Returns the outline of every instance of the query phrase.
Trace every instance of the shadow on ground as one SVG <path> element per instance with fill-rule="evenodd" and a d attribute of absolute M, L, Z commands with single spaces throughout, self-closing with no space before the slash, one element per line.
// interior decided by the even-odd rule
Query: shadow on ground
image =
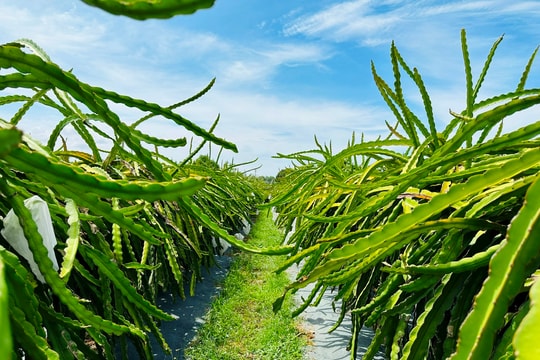
<path fill-rule="evenodd" d="M 159 308 L 170 314 L 177 316 L 177 320 L 162 322 L 160 328 L 166 341 L 169 345 L 172 351 L 170 355 L 165 354 L 156 339 L 150 334 L 150 340 L 155 360 L 185 360 L 184 351 L 187 346 L 194 337 L 198 328 L 204 323 L 204 316 L 208 311 L 214 298 L 217 297 L 222 288 L 221 286 L 229 270 L 232 261 L 232 257 L 229 253 L 227 255 L 216 257 L 216 261 L 217 265 L 207 269 L 202 269 L 202 282 L 198 283 L 195 289 L 195 296 L 187 296 L 184 301 L 178 296 L 174 297 L 171 293 L 167 294 L 163 294 L 158 297 L 156 304 Z M 139 355 L 133 346 L 128 346 L 128 359 L 138 359 Z M 120 351 L 117 351 L 117 359 L 121 358 Z M 185 292 L 189 295 L 189 287 Z"/>

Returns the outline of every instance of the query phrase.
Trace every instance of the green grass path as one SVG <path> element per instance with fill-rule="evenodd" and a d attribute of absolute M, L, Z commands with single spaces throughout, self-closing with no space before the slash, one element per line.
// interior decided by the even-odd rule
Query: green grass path
<path fill-rule="evenodd" d="M 284 260 L 283 256 L 267 256 L 244 253 L 237 253 L 224 284 L 222 292 L 214 301 L 207 315 L 205 324 L 200 328 L 195 339 L 185 353 L 186 359 L 197 360 L 255 359 L 259 360 L 274 359 L 285 360 L 302 359 L 306 339 L 297 320 L 291 318 L 290 314 L 293 306 L 293 300 L 288 298 L 280 312 L 275 315 L 272 310 L 272 302 L 281 296 L 284 288 L 290 281 L 286 273 L 276 274 L 274 272 Z M 273 222 L 271 214 L 265 210 L 260 213 L 247 240 L 252 244 L 264 246 L 277 245 L 282 241 L 282 234 Z"/>

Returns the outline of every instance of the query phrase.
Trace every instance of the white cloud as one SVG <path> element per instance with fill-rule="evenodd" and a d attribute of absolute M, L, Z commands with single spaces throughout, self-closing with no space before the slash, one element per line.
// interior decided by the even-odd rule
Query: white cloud
<path fill-rule="evenodd" d="M 102 42 L 107 29 L 106 25 L 98 21 L 94 17 L 84 16 L 84 13 L 77 12 L 75 7 L 67 8 L 61 6 L 53 7 L 44 3 L 42 9 L 34 3 L 27 2 L 20 5 L 6 4 L 0 4 L 0 42 L 6 42 L 29 37 L 49 53 L 66 53 L 76 54 L 92 47 L 97 43 Z"/>
<path fill-rule="evenodd" d="M 311 44 L 293 43 L 273 43 L 261 45 L 255 48 L 249 47 L 238 46 L 234 52 L 225 54 L 226 58 L 217 63 L 218 74 L 218 78 L 225 82 L 229 83 L 236 86 L 240 82 L 247 82 L 254 83 L 268 80 L 273 75 L 283 66 L 297 66 L 309 64 L 316 65 L 320 63 L 331 56 L 330 52 L 325 51 L 323 47 Z"/>
<path fill-rule="evenodd" d="M 407 1 L 352 0 L 339 2 L 312 14 L 305 14 L 297 17 L 285 26 L 284 33 L 289 36 L 301 34 L 333 41 L 353 41 L 370 46 L 386 43 L 405 34 L 415 34 L 417 41 L 421 42 L 425 38 L 432 37 L 432 33 L 419 31 L 418 25 L 430 23 L 436 26 L 443 26 L 449 23 L 465 23 L 469 18 L 481 24 L 484 20 L 497 18 L 501 20 L 506 16 L 511 16 L 522 20 L 540 14 L 540 3 L 529 1 L 516 1 L 509 3 L 505 1 L 450 1 L 442 5 L 437 0 Z M 538 23 L 534 20 L 532 24 Z"/>
<path fill-rule="evenodd" d="M 139 72 L 170 72 L 190 74 L 184 77 L 203 76 L 207 78 L 217 77 L 228 84 L 249 83 L 255 84 L 267 82 L 282 66 L 316 65 L 332 56 L 323 46 L 293 41 L 281 42 L 267 41 L 245 44 L 223 36 L 226 32 L 219 35 L 208 31 L 188 29 L 179 22 L 138 21 L 112 16 L 87 6 L 75 6 L 66 1 L 59 1 L 54 8 L 51 4 L 42 9 L 38 9 L 38 4 L 30 2 L 24 6 L 0 4 L 0 43 L 11 41 L 24 37 L 32 39 L 48 53 L 53 60 L 65 68 L 74 68 L 83 79 L 122 78 L 128 72 L 137 77 Z M 100 83 L 102 87 L 108 84 Z"/>
<path fill-rule="evenodd" d="M 480 12 L 485 14 L 486 12 L 490 12 L 494 5 L 494 1 L 469 1 L 465 2 L 459 1 L 441 5 L 437 5 L 436 1 L 432 6 L 427 5 L 425 8 L 421 7 L 417 12 L 422 16 L 432 16 L 449 14 L 454 13 L 458 13 L 465 14 L 473 12 L 476 13 Z"/>
<path fill-rule="evenodd" d="M 338 41 L 342 41 L 349 40 L 353 38 L 362 38 L 365 43 L 378 42 L 376 34 L 384 30 L 389 28 L 400 21 L 401 15 L 393 12 L 381 13 L 376 13 L 373 5 L 373 1 L 365 0 L 356 0 L 338 3 L 312 15 L 305 15 L 298 18 L 294 21 L 286 26 L 284 30 L 285 35 L 305 34 L 311 36 L 319 36 Z"/>
<path fill-rule="evenodd" d="M 215 117 L 215 109 L 219 109 L 221 120 L 215 133 L 239 145 L 240 154 L 226 154 L 235 158 L 237 162 L 249 161 L 258 156 L 266 165 L 260 171 L 270 175 L 289 164 L 270 158 L 278 152 L 287 154 L 316 147 L 312 138 L 316 135 L 320 142 L 327 143 L 332 142 L 336 150 L 344 147 L 354 131 L 359 135 L 363 131 L 367 138 L 373 138 L 382 133 L 387 133 L 383 119 L 392 117 L 386 109 L 363 104 L 353 105 L 347 103 L 320 99 L 306 99 L 286 100 L 276 96 L 267 96 L 259 94 L 218 89 L 199 101 L 186 108 L 184 114 L 191 119 L 197 119 L 199 123 L 208 126 Z"/>
<path fill-rule="evenodd" d="M 386 109 L 362 104 L 354 105 L 321 99 L 284 99 L 279 97 L 231 90 L 218 85 L 202 98 L 178 110 L 180 114 L 204 128 L 208 129 L 219 113 L 220 121 L 213 134 L 237 144 L 240 153 L 224 152 L 221 157 L 222 161 L 241 163 L 259 158 L 258 164 L 265 164 L 257 173 L 267 175 L 275 175 L 279 169 L 286 167 L 290 163 L 271 158 L 279 152 L 287 154 L 314 148 L 313 136 L 317 136 L 320 142 L 327 143 L 332 142 L 336 151 L 344 147 L 354 131 L 359 135 L 363 131 L 368 139 L 373 139 L 378 135 L 387 132 L 383 121 L 392 117 Z M 156 118 L 147 122 L 140 129 L 154 136 L 166 138 L 191 137 L 184 129 L 174 124 L 169 120 Z M 186 156 L 186 149 L 177 149 L 165 150 L 164 154 L 178 160 Z M 130 116 L 139 116 L 118 108 L 124 119 Z M 212 155 L 217 155 L 218 148 L 213 145 Z M 172 82 L 165 85 L 171 85 L 170 92 L 175 93 Z M 194 138 L 195 144 L 200 143 L 201 138 Z"/>

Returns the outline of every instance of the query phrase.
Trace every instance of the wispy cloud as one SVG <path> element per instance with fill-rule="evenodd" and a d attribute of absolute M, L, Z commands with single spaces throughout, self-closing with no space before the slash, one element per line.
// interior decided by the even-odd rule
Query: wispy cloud
<path fill-rule="evenodd" d="M 459 33 L 462 28 L 467 29 L 470 56 L 474 75 L 478 77 L 491 46 L 498 37 L 505 32 L 505 41 L 500 45 L 482 90 L 482 96 L 492 96 L 500 92 L 510 91 L 521 75 L 527 59 L 539 42 L 538 34 L 540 30 L 540 1 L 470 1 L 454 0 L 442 2 L 435 0 L 408 1 L 402 0 L 378 1 L 374 0 L 351 0 L 338 2 L 314 12 L 296 15 L 284 26 L 284 34 L 295 39 L 302 38 L 311 41 L 318 41 L 337 48 L 350 47 L 355 45 L 376 56 L 384 45 L 385 50 L 393 40 L 410 66 L 419 68 L 435 103 L 447 103 L 448 99 L 465 98 L 463 93 L 456 97 L 456 89 L 464 89 L 464 74 Z M 384 73 L 384 62 L 376 61 L 377 69 Z M 456 107 L 463 105 L 454 102 L 443 106 Z M 413 90 L 412 101 L 418 92 Z"/>
<path fill-rule="evenodd" d="M 295 43 L 269 43 L 256 47 L 249 47 L 237 46 L 234 51 L 226 54 L 226 58 L 219 62 L 217 68 L 219 72 L 218 76 L 226 82 L 237 85 L 240 82 L 255 82 L 266 81 L 282 67 L 289 67 L 307 65 L 315 65 L 319 64 L 332 55 L 322 47 L 311 44 Z"/>
<path fill-rule="evenodd" d="M 364 43 L 369 43 L 376 42 L 376 34 L 391 27 L 395 24 L 400 21 L 401 14 L 394 11 L 390 11 L 383 13 L 378 13 L 377 10 L 376 2 L 368 0 L 357 0 L 338 3 L 311 15 L 302 15 L 284 28 L 284 35 L 290 35 L 302 34 L 310 36 L 318 36 L 338 41 L 344 41 L 359 37 L 363 39 Z M 379 5 L 384 5 L 389 2 L 380 2 Z"/>
<path fill-rule="evenodd" d="M 434 0 L 412 1 L 399 1 L 354 0 L 339 2 L 314 13 L 299 16 L 285 26 L 284 31 L 286 36 L 303 35 L 335 41 L 355 41 L 370 46 L 388 42 L 402 33 L 415 32 L 417 24 L 428 22 L 435 24 L 442 25 L 452 21 L 462 22 L 467 19 L 474 19 L 479 22 L 510 16 L 517 20 L 520 16 L 530 19 L 531 15 L 540 13 L 540 3 L 531 1 L 515 1 L 510 3 L 505 1 L 449 1 L 441 5 L 439 1 Z M 425 32 L 424 36 L 432 35 Z"/>
<path fill-rule="evenodd" d="M 76 63 L 81 74 L 91 73 L 112 75 L 112 68 L 119 69 L 119 64 L 133 72 L 158 68 L 163 72 L 172 70 L 176 73 L 183 72 L 211 77 L 216 76 L 223 81 L 231 84 L 246 83 L 260 83 L 268 80 L 282 67 L 309 65 L 316 66 L 332 55 L 323 46 L 290 40 L 280 41 L 271 40 L 245 44 L 208 31 L 190 29 L 177 23 L 170 23 L 150 21 L 139 22 L 111 16 L 94 10 L 89 12 L 61 1 L 57 8 L 40 10 L 36 4 L 31 2 L 22 6 L 0 4 L 0 41 L 10 41 L 23 37 L 30 38 L 36 42 L 57 62 L 62 66 L 71 67 Z"/>

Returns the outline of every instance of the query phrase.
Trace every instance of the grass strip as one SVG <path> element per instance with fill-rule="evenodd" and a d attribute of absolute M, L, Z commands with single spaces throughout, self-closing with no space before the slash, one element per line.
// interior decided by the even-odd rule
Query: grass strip
<path fill-rule="evenodd" d="M 303 349 L 307 342 L 305 334 L 297 320 L 290 316 L 294 304 L 292 298 L 288 297 L 280 311 L 274 315 L 272 308 L 273 301 L 281 296 L 284 288 L 290 281 L 286 273 L 275 274 L 275 270 L 281 266 L 285 258 L 284 256 L 267 256 L 240 252 L 236 256 L 219 296 L 215 299 L 206 317 L 206 321 L 199 330 L 195 338 L 185 351 L 186 359 L 193 360 L 213 359 L 226 360 L 241 359 L 262 360 L 271 359 L 290 360 L 303 358 Z M 282 240 L 282 234 L 273 222 L 271 213 L 262 210 L 247 240 L 253 245 L 262 246 L 278 246 Z"/>

